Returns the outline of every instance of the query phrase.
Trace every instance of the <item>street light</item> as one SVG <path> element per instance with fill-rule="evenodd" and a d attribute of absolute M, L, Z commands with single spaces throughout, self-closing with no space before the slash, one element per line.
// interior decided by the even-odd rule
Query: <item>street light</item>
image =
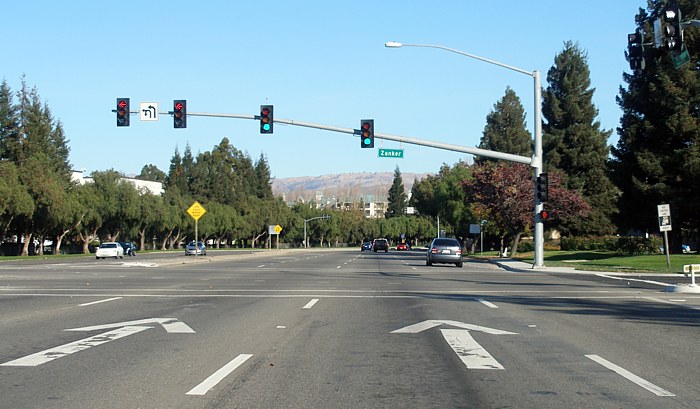
<path fill-rule="evenodd" d="M 529 71 L 508 65 L 482 57 L 440 45 L 424 44 L 405 44 L 398 42 L 392 41 L 385 43 L 385 47 L 391 48 L 412 47 L 418 47 L 435 48 L 451 52 L 505 68 L 523 74 L 533 77 L 534 81 L 534 119 L 535 125 L 534 140 L 534 150 L 532 164 L 534 171 L 534 176 L 536 182 L 542 171 L 542 141 L 541 82 L 539 70 Z M 538 215 L 543 209 L 543 204 L 537 196 L 537 184 L 535 183 L 534 233 L 535 251 L 534 268 L 543 267 L 543 252 L 544 248 L 543 231 L 543 224 Z"/>
<path fill-rule="evenodd" d="M 304 222 L 304 248 L 308 248 L 307 237 L 307 222 L 318 219 L 326 220 L 330 219 L 330 215 L 322 215 L 324 216 L 314 217 L 309 219 L 305 219 Z"/>

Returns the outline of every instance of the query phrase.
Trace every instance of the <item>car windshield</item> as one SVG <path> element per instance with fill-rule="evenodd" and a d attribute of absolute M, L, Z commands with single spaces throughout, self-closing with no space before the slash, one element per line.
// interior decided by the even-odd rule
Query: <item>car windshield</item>
<path fill-rule="evenodd" d="M 116 248 L 117 246 L 117 244 L 115 243 L 106 243 L 102 245 L 101 244 L 100 248 Z"/>

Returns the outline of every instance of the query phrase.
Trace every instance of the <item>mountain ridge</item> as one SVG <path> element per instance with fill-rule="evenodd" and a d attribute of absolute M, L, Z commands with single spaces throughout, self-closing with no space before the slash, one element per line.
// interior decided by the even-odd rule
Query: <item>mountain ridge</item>
<path fill-rule="evenodd" d="M 282 196 L 288 201 L 296 201 L 300 200 L 307 201 L 324 199 L 325 200 L 333 199 L 351 201 L 372 199 L 377 200 L 385 200 L 388 195 L 388 191 L 393 183 L 394 172 L 353 172 L 351 173 L 328 174 L 316 176 L 304 176 L 272 179 L 272 191 L 277 196 Z M 415 180 L 421 180 L 430 173 L 422 173 L 402 172 L 401 177 L 407 194 L 410 192 Z"/>

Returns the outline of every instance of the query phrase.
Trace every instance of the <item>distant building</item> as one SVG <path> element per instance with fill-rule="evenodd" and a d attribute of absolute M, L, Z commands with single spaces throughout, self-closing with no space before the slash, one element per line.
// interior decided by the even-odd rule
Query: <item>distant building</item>
<path fill-rule="evenodd" d="M 135 186 L 138 191 L 146 191 L 154 195 L 161 195 L 164 191 L 163 187 L 161 182 L 146 181 L 138 179 L 123 177 L 119 179 L 130 183 Z M 81 185 L 93 182 L 93 178 L 88 176 L 84 176 L 84 171 L 76 171 L 72 171 L 71 179 Z"/>

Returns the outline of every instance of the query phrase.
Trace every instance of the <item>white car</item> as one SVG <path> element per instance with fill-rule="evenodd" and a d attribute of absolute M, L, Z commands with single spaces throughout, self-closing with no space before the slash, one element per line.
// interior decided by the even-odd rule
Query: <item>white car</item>
<path fill-rule="evenodd" d="M 108 257 L 113 258 L 123 258 L 124 250 L 120 243 L 116 242 L 105 242 L 107 243 L 102 243 L 96 251 L 96 259 L 104 258 Z"/>

